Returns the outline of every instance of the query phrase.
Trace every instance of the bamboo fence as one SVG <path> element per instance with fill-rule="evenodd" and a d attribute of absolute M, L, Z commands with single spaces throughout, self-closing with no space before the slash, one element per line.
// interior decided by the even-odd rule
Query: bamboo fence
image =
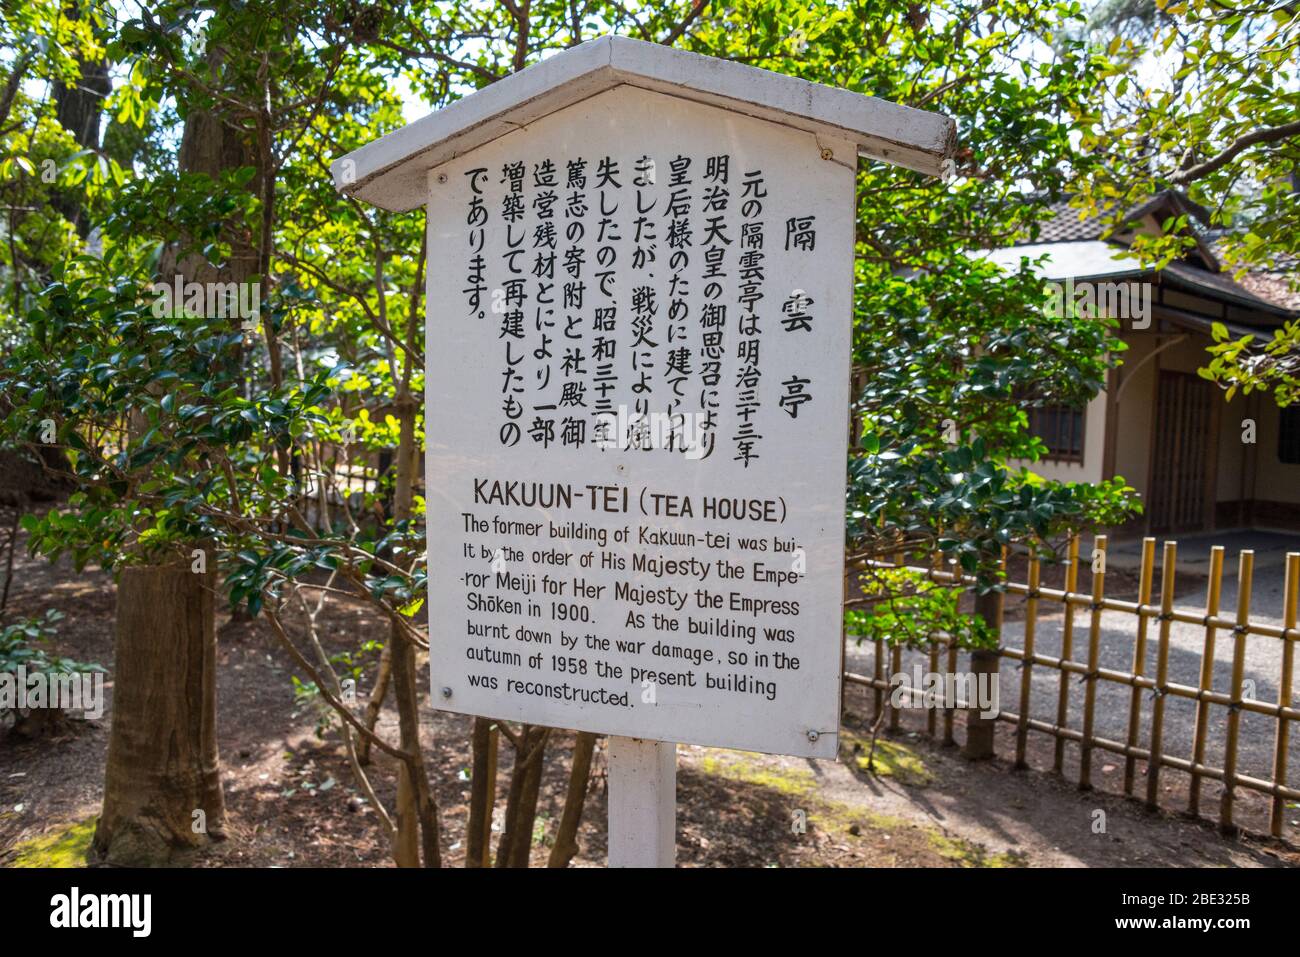
<path fill-rule="evenodd" d="M 1145 801 L 1148 807 L 1158 807 L 1161 773 L 1166 767 L 1189 775 L 1187 812 L 1201 817 L 1201 786 L 1206 779 L 1223 783 L 1217 818 L 1222 830 L 1235 830 L 1234 811 L 1238 788 L 1270 796 L 1270 833 L 1281 837 L 1287 801 L 1300 801 L 1300 789 L 1287 783 L 1291 723 L 1300 719 L 1300 711 L 1293 702 L 1298 596 L 1300 592 L 1300 551 L 1286 554 L 1281 626 L 1250 620 L 1254 554 L 1250 549 L 1240 552 L 1236 613 L 1226 617 L 1220 610 L 1224 547 L 1213 547 L 1203 614 L 1174 607 L 1177 543 L 1169 540 L 1163 546 L 1159 602 L 1153 601 L 1156 539 L 1143 539 L 1136 602 L 1106 597 L 1106 536 L 1096 536 L 1089 592 L 1079 592 L 1079 538 L 1070 541 L 1062 589 L 1042 587 L 1040 559 L 1029 556 L 1025 582 L 1006 582 L 1004 593 L 1025 597 L 1025 615 L 1022 648 L 1004 645 L 1001 616 L 993 623 L 998 633 L 997 655 L 1020 664 L 1017 711 L 1000 710 L 995 720 L 1014 725 L 1014 763 L 1026 768 L 1030 732 L 1054 738 L 1053 771 L 1063 774 L 1067 744 L 1079 748 L 1079 787 L 1093 787 L 1093 753 L 1099 750 L 1124 758 L 1124 795 L 1136 798 L 1138 761 L 1146 766 Z M 1274 719 L 1272 772 L 1268 780 L 1238 771 L 1242 714 L 1248 712 Z M 876 716 L 886 707 L 891 730 L 899 727 L 899 711 L 885 702 L 894 675 L 902 672 L 902 646 L 876 639 L 873 675 L 845 672 L 846 682 L 873 690 Z M 1262 700 L 1246 695 L 1247 638 L 1254 636 L 1282 641 L 1276 700 Z M 1170 632 L 1175 621 L 1203 628 L 1199 681 L 1196 687 L 1169 680 Z M 1100 666 L 1102 615 L 1107 611 L 1133 616 L 1134 632 L 1131 664 L 1123 669 Z M 1097 735 L 1097 689 L 1101 680 L 1131 687 L 1124 741 Z M 1195 701 L 1194 726 L 1185 757 L 1165 738 L 1166 703 L 1170 696 Z M 1042 604 L 1063 605 L 1060 657 L 1045 655 L 1035 647 Z M 1206 760 L 1212 708 L 1227 708 L 1222 766 L 1211 766 Z M 1056 708 L 1052 721 L 1030 716 L 1033 681 L 1056 683 Z M 1232 640 L 1231 675 L 1226 690 L 1213 688 L 1216 641 L 1221 630 Z M 946 673 L 956 674 L 959 648 L 948 636 L 940 635 L 928 647 L 929 669 L 935 674 L 946 651 Z M 966 588 L 960 570 L 945 571 L 937 559 L 929 567 L 905 566 L 898 560 L 878 567 L 905 567 L 937 583 Z M 954 744 L 953 721 L 960 702 L 945 701 L 927 714 L 927 734 L 938 734 L 938 712 L 942 711 L 942 741 Z M 1070 679 L 1084 682 L 1081 722 L 1077 728 L 1070 722 Z M 1086 611 L 1087 645 L 1075 650 L 1077 609 Z M 1149 643 L 1155 630 L 1155 672 L 1148 675 Z M 1149 714 L 1143 713 L 1143 693 L 1152 693 Z M 1143 718 L 1147 719 L 1147 745 L 1140 744 Z"/>

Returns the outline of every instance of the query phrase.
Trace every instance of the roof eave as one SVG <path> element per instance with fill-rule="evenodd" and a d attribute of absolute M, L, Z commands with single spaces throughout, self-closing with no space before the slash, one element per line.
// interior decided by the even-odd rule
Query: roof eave
<path fill-rule="evenodd" d="M 1160 271 L 1162 280 L 1204 296 L 1208 295 L 1219 299 L 1226 303 L 1272 315 L 1282 320 L 1287 320 L 1300 316 L 1300 312 L 1283 305 L 1266 300 L 1244 289 L 1238 292 L 1220 287 L 1210 282 L 1199 282 L 1187 272 L 1166 269 Z"/>
<path fill-rule="evenodd" d="M 501 80 L 335 160 L 331 167 L 337 189 L 386 210 L 406 211 L 424 204 L 427 171 L 505 134 L 604 91 L 624 84 L 708 104 L 810 132 L 852 141 L 860 154 L 931 175 L 942 175 L 956 145 L 955 125 L 949 117 L 739 64 L 617 36 L 606 36 L 574 47 Z"/>
<path fill-rule="evenodd" d="M 1262 330 L 1239 324 L 1202 316 L 1166 306 L 1160 306 L 1159 318 L 1179 327 L 1189 329 L 1212 337 L 1215 324 L 1222 324 L 1234 339 L 1249 335 L 1261 343 L 1271 341 L 1273 335 L 1272 330 Z"/>

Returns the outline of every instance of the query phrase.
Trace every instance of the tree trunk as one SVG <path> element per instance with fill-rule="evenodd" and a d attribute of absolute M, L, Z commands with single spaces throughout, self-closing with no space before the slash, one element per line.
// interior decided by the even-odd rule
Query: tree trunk
<path fill-rule="evenodd" d="M 512 770 L 501 837 L 499 841 L 495 866 L 499 868 L 525 867 L 529 865 L 537 801 L 540 791 L 540 781 L 544 760 L 545 745 L 550 729 L 542 726 L 524 724 L 518 738 L 520 746 L 515 749 L 515 760 Z"/>
<path fill-rule="evenodd" d="M 418 848 L 423 847 L 425 867 L 441 867 L 437 811 L 429 785 L 419 735 L 415 646 L 394 625 L 390 632 L 392 684 L 399 715 L 400 747 L 411 757 L 399 765 L 394 855 L 397 866 L 419 866 Z M 400 522 L 410 520 L 414 492 L 415 444 L 414 427 L 416 403 L 404 387 L 398 399 L 399 445 L 395 494 L 395 521 Z"/>
<path fill-rule="evenodd" d="M 396 799 L 395 829 L 392 853 L 398 867 L 418 867 L 420 863 L 419 847 L 420 821 L 416 783 L 411 773 L 410 762 L 399 763 Z M 417 722 L 411 720 L 409 706 L 402 705 L 416 696 L 415 680 L 414 647 L 397 635 L 395 626 L 390 634 L 389 642 L 393 647 L 392 655 L 394 692 L 399 706 L 400 743 L 402 750 L 408 753 L 420 753 Z"/>
<path fill-rule="evenodd" d="M 519 731 L 519 741 L 522 743 L 514 748 L 514 758 L 506 800 L 501 835 L 498 842 L 494 867 L 499 868 L 509 867 L 512 859 L 512 845 L 517 836 L 520 799 L 524 777 L 524 768 L 529 743 L 532 737 L 532 727 L 524 724 Z"/>
<path fill-rule="evenodd" d="M 531 852 L 542 773 L 544 769 L 544 754 L 546 742 L 550 732 L 550 728 L 541 728 L 534 755 L 530 759 L 524 770 L 524 780 L 520 795 L 520 805 L 517 823 L 516 838 L 512 845 L 510 867 L 526 868 L 530 866 Z"/>
<path fill-rule="evenodd" d="M 472 726 L 471 741 L 472 756 L 471 793 L 467 827 L 465 867 L 478 868 L 488 866 L 488 850 L 494 801 L 495 779 L 491 749 L 493 744 L 492 719 L 476 717 Z"/>
<path fill-rule="evenodd" d="M 386 642 L 381 652 L 376 682 L 367 702 L 364 720 L 365 727 L 371 732 L 375 730 L 391 679 L 391 664 L 392 642 Z M 357 752 L 358 761 L 363 767 L 370 764 L 370 739 L 360 736 Z"/>
<path fill-rule="evenodd" d="M 196 574 L 186 562 L 167 565 L 123 568 L 118 589 L 112 721 L 105 778 L 104 802 L 89 857 L 92 862 L 128 866 L 156 866 L 173 862 L 177 853 L 199 848 L 224 837 L 225 815 L 217 746 L 215 681 L 216 644 L 213 614 L 213 573 Z"/>
<path fill-rule="evenodd" d="M 103 61 L 78 60 L 80 75 L 77 82 L 70 86 L 57 81 L 54 85 L 53 94 L 56 106 L 56 118 L 60 125 L 71 134 L 80 147 L 97 151 L 101 147 L 100 127 L 102 119 L 102 106 L 112 87 L 108 64 Z M 55 190 L 51 197 L 52 204 L 76 229 L 82 240 L 90 234 L 90 221 L 82 204 L 78 189 L 69 191 Z M 67 4 L 64 13 L 72 19 L 81 19 L 78 4 Z"/>
<path fill-rule="evenodd" d="M 985 760 L 993 757 L 997 722 L 996 717 L 982 717 L 978 704 L 972 703 L 966 715 L 966 739 L 963 751 L 964 756 L 973 760 Z M 1003 593 L 998 591 L 976 596 L 974 613 L 1000 636 L 1003 616 Z M 995 676 L 990 679 L 996 682 L 1001 660 L 996 650 L 976 649 L 971 652 L 971 672 L 978 677 L 984 674 Z"/>
<path fill-rule="evenodd" d="M 92 851 L 108 863 L 160 863 L 182 837 L 191 848 L 207 844 L 207 836 L 192 831 L 192 811 L 205 810 L 208 836 L 223 836 L 224 813 L 215 730 L 215 552 L 205 548 L 206 574 L 192 573 L 189 562 L 124 568 L 117 593 L 116 669 L 104 806 Z M 258 156 L 245 135 L 215 112 L 195 110 L 188 113 L 179 152 L 179 169 L 217 177 L 223 171 L 257 164 Z M 250 282 L 256 271 L 257 253 L 239 229 L 225 230 L 232 247 L 227 266 L 218 269 L 196 254 L 177 261 L 182 243 L 165 249 L 159 271 L 168 283 L 177 272 L 188 282 Z M 220 69 L 220 55 L 212 49 L 208 61 L 214 73 Z M 229 374 L 237 375 L 243 361 L 235 354 Z M 263 169 L 250 186 L 257 189 Z"/>
<path fill-rule="evenodd" d="M 0 597 L 0 612 L 4 611 L 7 606 L 13 574 L 13 569 L 16 547 L 16 541 L 23 512 L 21 505 L 14 504 L 14 518 L 7 538 L 5 575 L 3 593 Z"/>
<path fill-rule="evenodd" d="M 576 738 L 568 787 L 563 812 L 548 861 L 548 868 L 566 868 L 579 850 L 577 836 L 586 799 L 596 735 L 588 732 L 579 732 Z"/>

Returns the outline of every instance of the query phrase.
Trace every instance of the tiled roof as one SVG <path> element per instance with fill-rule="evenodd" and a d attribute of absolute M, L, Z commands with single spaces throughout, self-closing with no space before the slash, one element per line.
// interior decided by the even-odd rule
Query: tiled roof
<path fill-rule="evenodd" d="M 1287 276 L 1269 272 L 1250 272 L 1238 280 L 1238 285 L 1265 301 L 1293 310 L 1300 311 L 1300 290 L 1295 287 Z"/>
<path fill-rule="evenodd" d="M 1080 210 L 1071 206 L 1067 198 L 1047 205 L 1051 216 L 1038 224 L 1037 238 L 1026 235 L 1018 240 L 1018 244 L 1034 242 L 1070 242 L 1102 239 L 1107 227 L 1101 217 L 1082 215 Z M 1126 216 L 1127 222 L 1135 222 L 1152 213 L 1163 215 L 1173 211 L 1188 215 L 1191 228 L 1203 237 L 1203 227 L 1209 218 L 1209 212 L 1180 192 L 1164 191 L 1128 210 Z"/>
<path fill-rule="evenodd" d="M 1273 269 L 1256 269 L 1235 282 L 1230 270 L 1219 273 L 1186 265 L 1170 271 L 1202 286 L 1219 289 L 1226 294 L 1258 299 L 1267 304 L 1294 311 L 1300 310 L 1300 292 L 1292 286 L 1290 280 L 1296 275 L 1297 265 L 1294 259 L 1278 263 Z M 1098 216 L 1080 216 L 1080 210 L 1071 206 L 1068 198 L 1048 205 L 1051 215 L 1037 225 L 1036 232 L 1030 231 L 1017 239 L 1015 246 L 1042 245 L 1062 243 L 1087 243 L 1102 240 L 1107 226 Z M 1217 230 L 1202 234 L 1212 255 L 1217 255 Z M 1140 216 L 1158 202 L 1159 198 L 1132 210 L 1134 216 Z M 1189 201 L 1182 199 L 1187 208 L 1194 215 L 1201 210 Z M 1055 258 L 1065 261 L 1063 253 Z"/>
<path fill-rule="evenodd" d="M 1030 243 L 1046 243 L 1093 240 L 1101 239 L 1104 229 L 1102 221 L 1096 217 L 1080 218 L 1080 210 L 1070 207 L 1068 199 L 1050 204 L 1051 217 L 1039 223 L 1036 235 L 1032 233 L 1017 240 L 1016 245 L 1022 245 Z"/>

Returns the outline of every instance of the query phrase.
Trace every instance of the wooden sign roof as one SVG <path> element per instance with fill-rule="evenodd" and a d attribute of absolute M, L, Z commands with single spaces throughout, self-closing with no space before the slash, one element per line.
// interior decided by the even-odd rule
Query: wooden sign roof
<path fill-rule="evenodd" d="M 955 145 L 955 123 L 948 117 L 757 68 L 611 34 L 572 47 L 459 100 L 334 161 L 332 171 L 337 189 L 384 209 L 406 211 L 425 204 L 427 171 L 520 127 L 607 90 L 624 85 L 680 97 L 798 129 L 854 142 L 862 155 L 932 175 L 942 175 Z"/>

